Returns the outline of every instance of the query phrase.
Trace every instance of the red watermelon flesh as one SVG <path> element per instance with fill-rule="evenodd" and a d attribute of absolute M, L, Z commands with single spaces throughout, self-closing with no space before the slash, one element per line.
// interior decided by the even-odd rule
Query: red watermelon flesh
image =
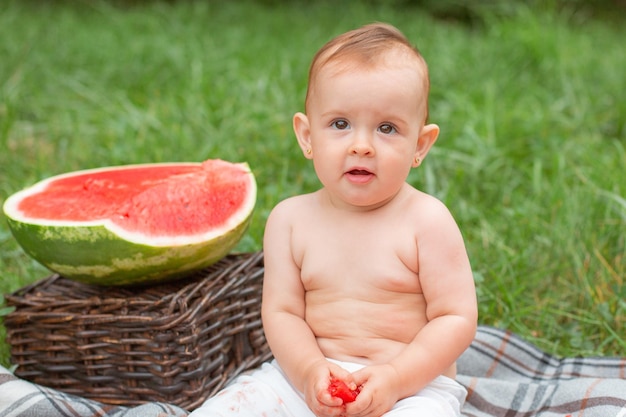
<path fill-rule="evenodd" d="M 133 166 L 118 170 L 110 170 L 60 178 L 50 183 L 41 193 L 22 199 L 17 208 L 30 218 L 55 221 L 88 222 L 107 219 L 128 232 L 138 232 L 145 236 L 170 236 L 191 235 L 205 232 L 223 224 L 242 204 L 247 195 L 246 191 L 248 172 L 240 171 L 239 178 L 229 169 L 227 175 L 219 175 L 223 170 L 224 161 L 214 160 L 198 164 L 162 166 Z"/>

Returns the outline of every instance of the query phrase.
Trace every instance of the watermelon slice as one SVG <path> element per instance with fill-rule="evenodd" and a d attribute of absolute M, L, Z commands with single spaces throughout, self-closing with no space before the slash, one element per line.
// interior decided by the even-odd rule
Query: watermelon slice
<path fill-rule="evenodd" d="M 52 177 L 38 183 L 9 197 L 3 207 L 10 228 L 17 241 L 28 254 L 51 270 L 71 279 L 93 284 L 108 285 L 125 285 L 163 281 L 176 278 L 214 263 L 229 253 L 245 233 L 256 201 L 256 182 L 246 163 L 232 163 L 220 160 L 209 160 L 202 163 L 166 163 L 120 166 L 78 171 Z"/>

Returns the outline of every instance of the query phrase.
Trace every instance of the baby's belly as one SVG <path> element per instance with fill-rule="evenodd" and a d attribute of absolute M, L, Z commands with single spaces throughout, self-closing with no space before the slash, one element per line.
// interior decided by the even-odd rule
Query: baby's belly
<path fill-rule="evenodd" d="M 366 365 L 387 363 L 401 353 L 427 323 L 425 307 L 418 297 L 396 300 L 392 303 L 374 303 L 355 300 L 328 300 L 318 304 L 309 299 L 307 303 L 306 320 L 314 333 L 321 351 L 326 357 L 343 361 L 359 363 Z M 455 367 L 451 367 L 443 375 L 455 378 Z"/>
<path fill-rule="evenodd" d="M 392 358 L 400 353 L 406 346 L 406 344 L 398 341 L 387 339 L 360 337 L 345 337 L 340 339 L 323 337 L 318 337 L 317 342 L 324 356 L 343 361 L 359 363 L 367 365 L 372 364 L 377 364 L 389 362 Z"/>
<path fill-rule="evenodd" d="M 348 296 L 330 291 L 309 291 L 306 295 L 306 304 L 305 319 L 317 337 L 331 340 L 344 345 L 346 350 L 354 350 L 355 356 L 359 356 L 360 351 L 372 352 L 383 351 L 391 347 L 404 345 L 411 342 L 417 334 L 428 322 L 426 314 L 426 304 L 422 294 L 409 294 L 389 293 L 372 298 Z M 369 342 L 365 346 L 360 343 L 361 340 Z"/>
<path fill-rule="evenodd" d="M 317 341 L 320 348 L 325 357 L 347 362 L 359 363 L 364 365 L 388 363 L 391 359 L 399 354 L 406 346 L 407 344 L 391 340 L 373 339 L 342 339 L 342 340 L 323 338 L 318 337 Z M 441 374 L 452 379 L 456 379 L 456 364 L 454 364 L 447 369 Z"/>

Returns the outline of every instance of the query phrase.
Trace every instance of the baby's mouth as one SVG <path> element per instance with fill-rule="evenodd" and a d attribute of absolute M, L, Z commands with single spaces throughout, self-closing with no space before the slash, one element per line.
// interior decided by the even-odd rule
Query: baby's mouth
<path fill-rule="evenodd" d="M 370 182 L 374 177 L 374 173 L 366 169 L 362 168 L 355 168 L 347 171 L 345 175 L 348 180 L 353 183 L 358 184 L 366 184 Z"/>
<path fill-rule="evenodd" d="M 371 172 L 364 169 L 355 169 L 348 171 L 348 174 L 353 175 L 372 175 L 372 173 Z"/>

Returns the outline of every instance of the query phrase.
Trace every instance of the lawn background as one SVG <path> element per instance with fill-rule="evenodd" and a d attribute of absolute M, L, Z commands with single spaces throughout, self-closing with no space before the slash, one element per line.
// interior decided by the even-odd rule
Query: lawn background
<path fill-rule="evenodd" d="M 302 109 L 308 66 L 313 53 L 333 35 L 376 20 L 395 24 L 419 47 L 430 65 L 432 87 L 430 118 L 442 128 L 440 139 L 422 166 L 410 175 L 411 184 L 442 199 L 454 214 L 464 234 L 475 274 L 480 305 L 480 323 L 512 330 L 554 355 L 625 355 L 626 149 L 626 60 L 624 10 L 607 2 L 563 2 L 487 2 L 421 1 L 316 1 L 66 1 L 4 0 L 0 8 L 0 199 L 48 176 L 79 169 L 122 164 L 171 161 L 199 161 L 210 158 L 249 162 L 258 180 L 259 194 L 253 224 L 237 250 L 259 250 L 267 212 L 281 199 L 319 187 L 311 166 L 298 150 L 291 128 L 291 114 Z M 0 294 L 6 294 L 49 274 L 23 253 L 0 218 Z M 4 330 L 0 326 L 0 364 L 10 365 Z M 9 311 L 0 307 L 0 317 Z"/>

